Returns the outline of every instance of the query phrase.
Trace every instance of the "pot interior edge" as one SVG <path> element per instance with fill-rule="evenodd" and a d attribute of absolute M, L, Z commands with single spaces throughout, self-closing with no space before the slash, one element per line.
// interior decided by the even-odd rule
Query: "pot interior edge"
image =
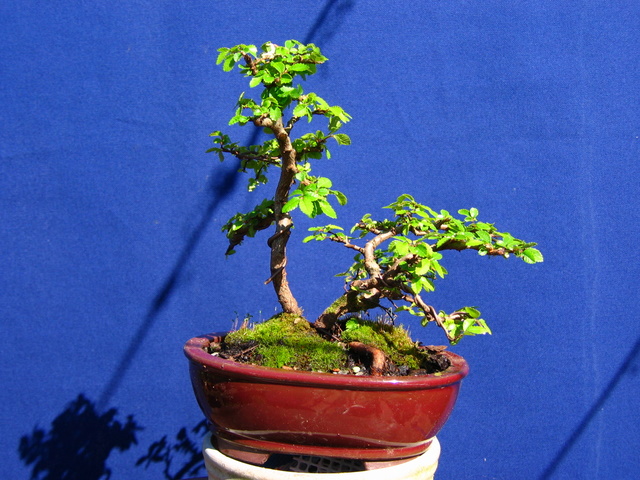
<path fill-rule="evenodd" d="M 371 390 L 440 388 L 457 384 L 468 374 L 469 368 L 465 358 L 452 352 L 445 352 L 453 364 L 445 371 L 440 374 L 431 375 L 395 377 L 391 376 L 378 377 L 347 375 L 341 375 L 319 372 L 306 372 L 280 369 L 244 364 L 210 355 L 204 350 L 213 342 L 219 342 L 223 340 L 225 333 L 212 333 L 191 338 L 185 345 L 184 350 L 186 356 L 192 363 L 222 372 L 226 375 L 234 377 L 244 377 L 262 383 L 276 383 L 309 384 L 320 386 L 338 385 L 344 388 L 355 388 Z"/>

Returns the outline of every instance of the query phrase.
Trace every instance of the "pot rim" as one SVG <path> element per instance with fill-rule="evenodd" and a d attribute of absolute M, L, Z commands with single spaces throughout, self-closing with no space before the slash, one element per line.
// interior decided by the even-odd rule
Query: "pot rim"
<path fill-rule="evenodd" d="M 461 381 L 469 373 L 469 366 L 465 359 L 461 356 L 449 351 L 442 352 L 451 360 L 451 366 L 442 373 L 416 376 L 386 376 L 378 377 L 334 374 L 330 373 L 288 370 L 244 364 L 209 354 L 203 349 L 210 344 L 221 341 L 226 333 L 213 333 L 194 337 L 187 341 L 184 347 L 184 353 L 192 364 L 199 365 L 206 369 L 216 370 L 230 377 L 250 379 L 255 382 L 313 386 L 323 387 L 332 386 L 362 390 L 415 390 L 429 388 L 438 388 L 455 384 Z"/>

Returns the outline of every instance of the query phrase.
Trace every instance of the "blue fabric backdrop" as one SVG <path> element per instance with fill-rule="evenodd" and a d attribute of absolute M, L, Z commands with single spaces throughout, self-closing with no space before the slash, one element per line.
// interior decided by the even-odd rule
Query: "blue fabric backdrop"
<path fill-rule="evenodd" d="M 269 317 L 277 308 L 271 290 L 261 283 L 268 277 L 263 236 L 226 261 L 220 226 L 232 214 L 256 202 L 236 179 L 232 163 L 221 164 L 209 153 L 208 133 L 225 125 L 245 81 L 214 66 L 217 47 L 294 38 L 319 44 L 330 60 L 313 82 L 313 89 L 354 116 L 346 129 L 354 145 L 340 148 L 316 173 L 333 177 L 350 199 L 345 225 L 407 192 L 437 209 L 476 208 L 514 235 L 538 241 L 547 261 L 535 266 L 455 255 L 447 265 L 451 273 L 432 300 L 439 309 L 478 304 L 495 335 L 468 339 L 456 348 L 472 365 L 455 411 L 440 436 L 443 447 L 438 479 L 640 479 L 640 358 L 638 237 L 640 110 L 640 3 L 629 1 L 536 2 L 490 1 L 479 2 L 253 1 L 6 2 L 0 5 L 0 253 L 0 377 L 0 475 L 4 478 L 70 478 L 96 479 L 109 468 L 113 479 L 177 477 L 203 434 L 190 431 L 201 419 L 190 391 L 182 343 L 195 334 L 228 329 L 235 316 Z M 332 244 L 300 247 L 301 225 L 291 246 L 293 286 L 310 317 L 319 312 L 342 286 L 327 266 L 333 259 L 345 266 L 351 255 Z M 412 324 L 413 334 L 430 343 L 442 341 L 438 331 Z M 155 463 L 135 466 L 156 441 Z M 242 140 L 252 136 L 248 129 L 235 132 Z M 168 450 L 181 442 L 187 453 Z"/>

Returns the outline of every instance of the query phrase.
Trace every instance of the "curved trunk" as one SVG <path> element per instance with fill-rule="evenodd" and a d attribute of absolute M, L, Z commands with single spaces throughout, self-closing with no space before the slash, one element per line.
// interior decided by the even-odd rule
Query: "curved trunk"
<path fill-rule="evenodd" d="M 379 295 L 374 295 L 370 297 L 366 298 L 359 292 L 355 290 L 350 290 L 336 300 L 326 309 L 322 313 L 313 324 L 317 329 L 326 330 L 330 330 L 340 318 L 349 313 L 355 313 L 371 309 L 379 306 Z"/>
<path fill-rule="evenodd" d="M 267 282 L 272 281 L 278 300 L 282 307 L 284 312 L 301 315 L 302 311 L 290 289 L 286 271 L 287 259 L 286 247 L 290 236 L 290 230 L 293 224 L 290 215 L 282 212 L 283 205 L 288 201 L 289 191 L 297 173 L 296 152 L 292 145 L 288 134 L 284 127 L 281 118 L 274 122 L 267 118 L 263 118 L 257 125 L 270 128 L 273 132 L 279 144 L 282 160 L 280 175 L 274 198 L 274 213 L 276 230 L 273 236 L 269 239 L 268 244 L 271 249 L 271 255 L 270 264 L 271 276 Z"/>

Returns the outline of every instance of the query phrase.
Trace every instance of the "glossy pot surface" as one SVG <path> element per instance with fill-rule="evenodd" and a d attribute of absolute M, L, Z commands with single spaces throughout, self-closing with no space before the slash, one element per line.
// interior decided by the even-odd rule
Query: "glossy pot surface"
<path fill-rule="evenodd" d="M 443 374 L 405 377 L 375 377 L 292 371 L 247 365 L 213 356 L 204 350 L 209 344 L 221 341 L 224 333 L 191 338 L 185 346 L 185 353 L 189 360 L 191 380 L 199 406 L 213 427 L 214 433 L 225 442 L 260 451 L 380 460 L 404 458 L 423 453 L 450 415 L 457 397 L 461 380 L 468 374 L 468 365 L 464 358 L 445 351 L 452 364 Z"/>

